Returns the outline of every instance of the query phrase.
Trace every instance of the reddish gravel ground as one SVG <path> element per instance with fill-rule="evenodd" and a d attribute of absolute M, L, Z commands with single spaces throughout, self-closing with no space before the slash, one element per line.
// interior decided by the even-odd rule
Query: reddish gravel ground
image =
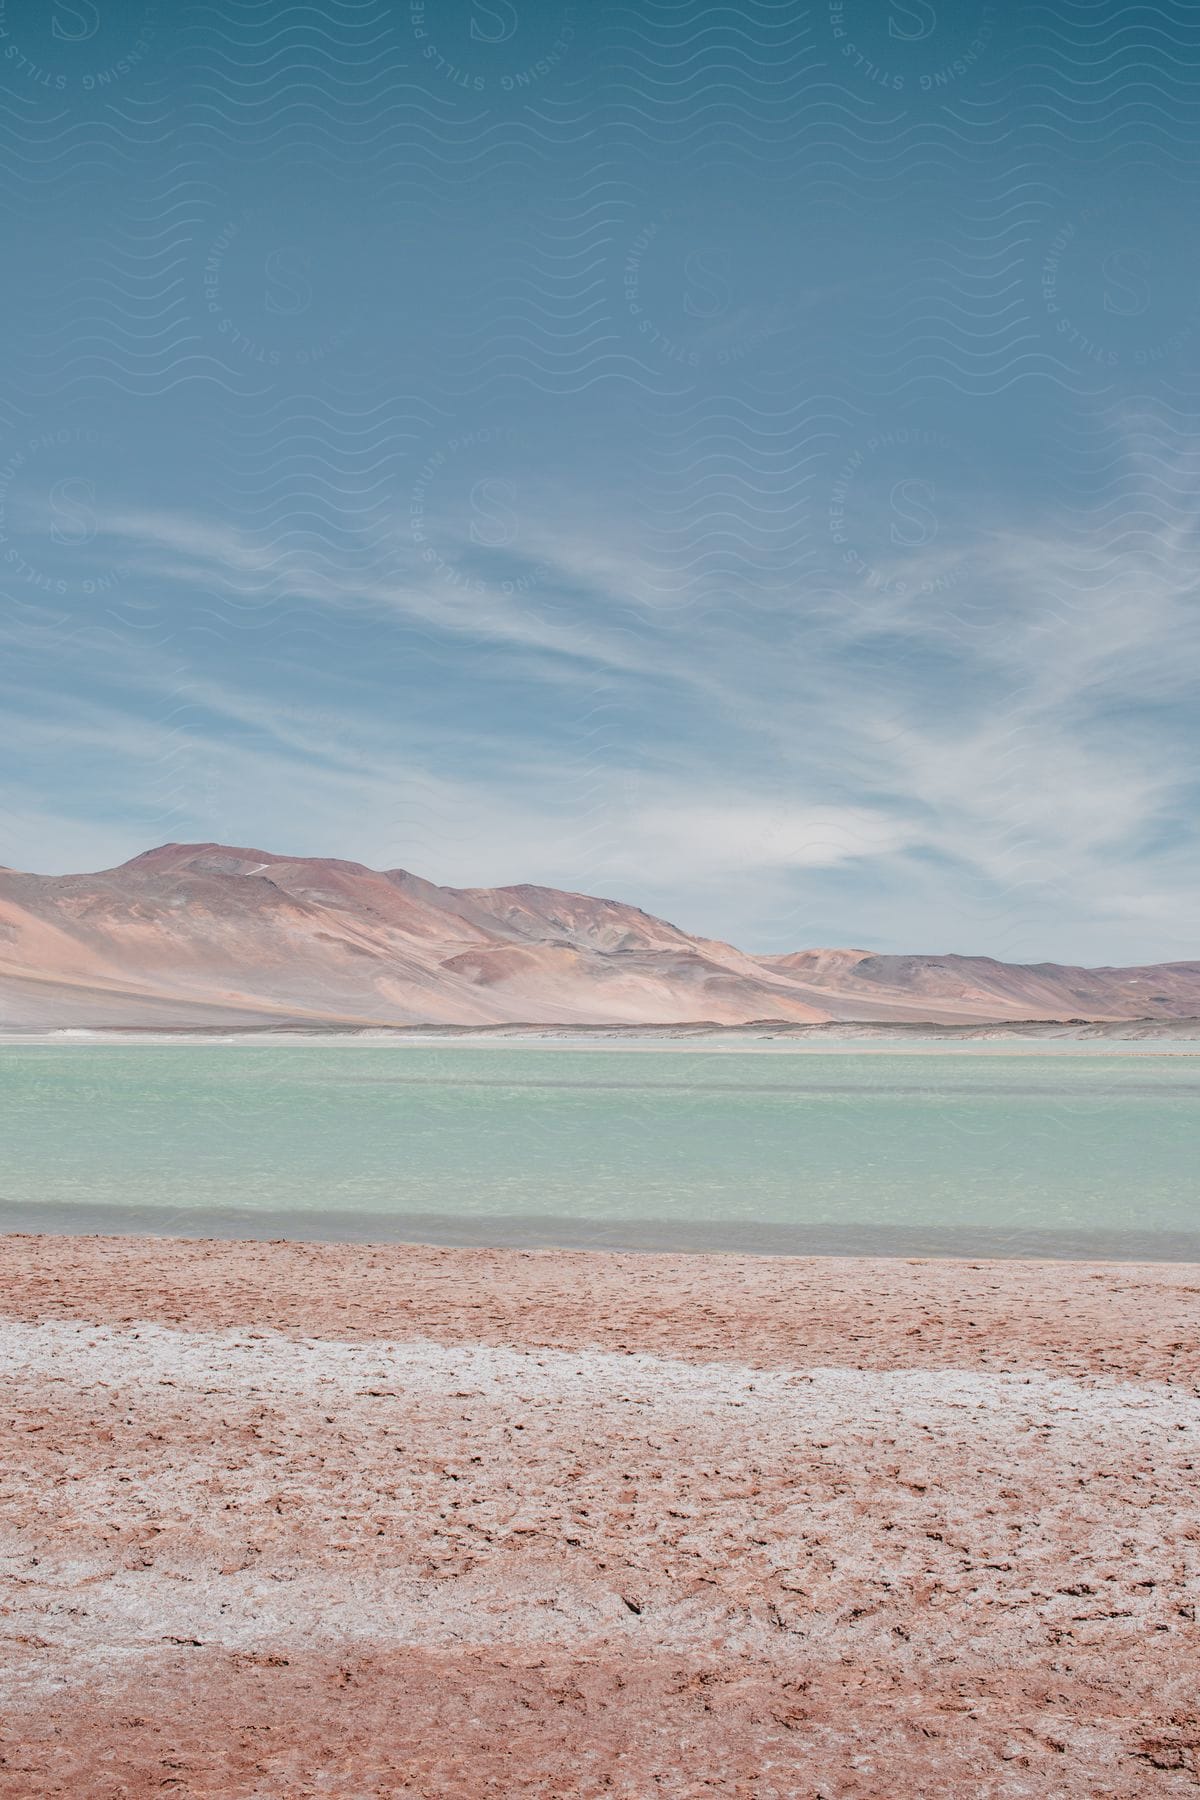
<path fill-rule="evenodd" d="M 0 1238 L 4 1403 L 0 1416 L 0 1793 L 7 1797 L 376 1797 L 742 1796 L 773 1800 L 1185 1795 L 1200 1789 L 1200 1402 L 1200 1271 L 1194 1267 L 665 1256 L 83 1238 Z"/>

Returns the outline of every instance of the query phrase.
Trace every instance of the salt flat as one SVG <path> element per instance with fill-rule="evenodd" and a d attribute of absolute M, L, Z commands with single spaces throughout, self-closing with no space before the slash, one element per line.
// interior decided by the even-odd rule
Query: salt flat
<path fill-rule="evenodd" d="M 1200 1400 L 1196 1267 L 651 1256 L 24 1237 L 2 1240 L 5 1466 L 0 1512 L 5 1598 L 0 1707 L 6 1722 L 0 1792 L 110 1796 L 502 1795 L 1005 1796 L 1195 1792 L 1197 1773 Z"/>

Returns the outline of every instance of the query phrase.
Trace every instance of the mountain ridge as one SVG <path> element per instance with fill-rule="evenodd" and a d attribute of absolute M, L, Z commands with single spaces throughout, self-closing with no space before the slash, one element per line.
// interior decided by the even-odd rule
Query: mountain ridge
<path fill-rule="evenodd" d="M 627 902 L 528 883 L 452 889 L 400 868 L 381 870 L 341 858 L 301 857 L 212 842 L 158 845 L 109 870 L 47 877 L 0 868 L 0 1027 L 262 1025 L 654 1025 L 782 1023 L 995 1023 L 1025 1021 L 1172 1019 L 1200 1016 L 1200 961 L 1092 969 L 1051 963 L 1009 964 L 986 956 L 888 954 L 834 946 L 757 957 L 721 940 L 698 937 Z"/>

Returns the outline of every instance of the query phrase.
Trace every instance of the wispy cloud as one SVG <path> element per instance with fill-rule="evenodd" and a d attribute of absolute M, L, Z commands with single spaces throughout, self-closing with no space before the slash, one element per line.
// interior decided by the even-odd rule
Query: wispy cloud
<path fill-rule="evenodd" d="M 355 608 L 409 621 L 455 637 L 544 652 L 585 663 L 633 672 L 642 665 L 630 642 L 615 635 L 604 621 L 572 615 L 568 600 L 578 571 L 551 561 L 507 558 L 504 572 L 486 572 L 490 559 L 467 537 L 441 538 L 434 573 L 419 549 L 397 537 L 385 554 L 372 554 L 365 571 L 338 570 L 338 546 L 324 546 L 319 558 L 311 547 L 291 541 L 273 542 L 175 513 L 114 513 L 103 522 L 103 533 L 121 543 L 127 561 L 145 577 L 178 581 L 260 607 L 292 600 L 340 610 Z M 345 561 L 352 564 L 352 546 L 345 546 Z"/>
<path fill-rule="evenodd" d="M 84 616 L 37 605 L 8 619 L 9 643 L 43 679 L 8 669 L 7 733 L 35 774 L 3 795 L 10 861 L 65 867 L 111 842 L 110 862 L 157 837 L 219 837 L 405 865 L 456 884 L 527 879 L 625 894 L 706 933 L 778 950 L 818 939 L 996 949 L 1023 955 L 1142 957 L 1189 952 L 1197 847 L 1178 832 L 1194 783 L 1195 723 L 1180 704 L 1197 672 L 1195 547 L 1200 510 L 1180 468 L 1141 474 L 1146 504 L 1118 509 L 1107 537 L 1069 517 L 979 515 L 953 539 L 879 560 L 869 591 L 831 564 L 798 580 L 792 603 L 763 614 L 733 589 L 719 610 L 654 607 L 655 560 L 622 520 L 527 517 L 521 542 L 532 586 L 513 581 L 518 566 L 437 525 L 455 579 L 431 571 L 412 542 L 377 537 L 367 557 L 295 534 L 276 541 L 176 511 L 116 510 L 101 525 L 127 576 L 115 601 Z M 105 780 L 107 827 L 62 804 L 78 769 Z M 425 705 L 411 656 L 400 662 L 396 630 L 413 631 L 438 672 L 440 704 Z"/>

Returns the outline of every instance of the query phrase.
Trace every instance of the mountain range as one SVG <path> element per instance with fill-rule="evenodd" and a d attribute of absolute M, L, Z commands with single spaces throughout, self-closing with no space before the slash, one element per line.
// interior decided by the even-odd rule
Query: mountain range
<path fill-rule="evenodd" d="M 379 871 L 345 860 L 285 856 L 216 844 L 169 844 L 99 873 L 48 877 L 0 869 L 0 1027 L 174 1027 L 560 1024 L 603 1025 L 871 1022 L 960 1024 L 1022 1020 L 1120 1020 L 1200 1017 L 1200 961 L 1092 970 L 1055 964 L 1011 965 L 978 955 L 883 955 L 845 947 L 755 957 L 719 941 L 693 936 L 628 904 L 537 886 L 456 889 L 437 885 L 401 869 Z"/>

